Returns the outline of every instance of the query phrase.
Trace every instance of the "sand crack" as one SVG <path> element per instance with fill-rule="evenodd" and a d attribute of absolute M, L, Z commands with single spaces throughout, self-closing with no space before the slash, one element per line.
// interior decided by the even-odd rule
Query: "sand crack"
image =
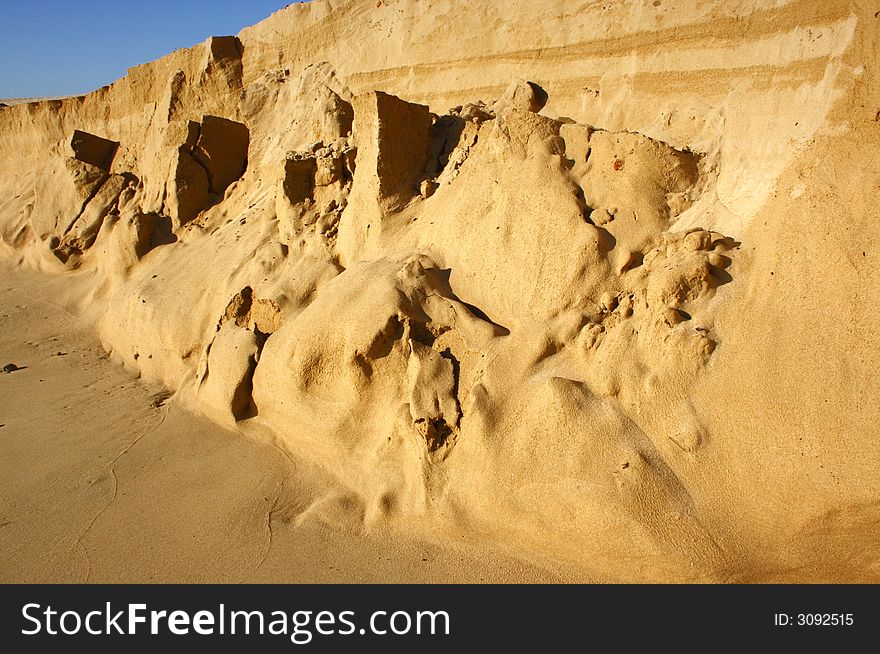
<path fill-rule="evenodd" d="M 136 445 L 148 435 L 154 432 L 161 427 L 167 414 L 163 413 L 158 423 L 137 437 L 115 456 L 101 471 L 98 477 L 109 471 L 113 484 L 111 497 L 92 518 L 78 537 L 70 549 L 68 557 L 76 547 L 81 549 L 86 560 L 87 567 L 85 577 L 81 583 L 88 583 L 91 574 L 92 566 L 88 551 L 83 542 L 85 537 L 95 524 L 107 511 L 116 499 L 118 495 L 119 481 L 114 468 L 115 464 Z"/>

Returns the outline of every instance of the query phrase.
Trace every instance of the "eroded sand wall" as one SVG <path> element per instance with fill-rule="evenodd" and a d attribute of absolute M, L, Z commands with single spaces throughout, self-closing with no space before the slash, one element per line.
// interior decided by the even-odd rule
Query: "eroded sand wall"
<path fill-rule="evenodd" d="M 628 579 L 726 579 L 810 569 L 816 575 L 869 574 L 877 502 L 877 337 L 874 325 L 877 163 L 868 153 L 877 142 L 876 15 L 859 2 L 562 4 L 399 1 L 295 4 L 235 37 L 218 38 L 131 70 L 127 77 L 86 97 L 0 108 L 1 248 L 24 265 L 93 278 L 93 295 L 84 308 L 116 357 L 177 392 L 183 401 L 223 423 L 269 429 L 284 445 L 321 463 L 340 480 L 340 495 L 314 508 L 363 529 L 384 521 L 434 530 L 476 529 Z M 829 547 L 858 550 L 850 570 L 816 568 L 817 551 Z"/>

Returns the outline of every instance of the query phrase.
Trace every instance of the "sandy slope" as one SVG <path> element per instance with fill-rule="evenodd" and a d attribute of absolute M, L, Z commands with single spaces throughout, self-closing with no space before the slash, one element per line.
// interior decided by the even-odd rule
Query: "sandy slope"
<path fill-rule="evenodd" d="M 382 546 L 411 561 L 410 538 L 442 548 L 436 578 L 463 578 L 450 548 L 457 542 L 502 543 L 528 563 L 497 569 L 494 578 L 536 578 L 551 570 L 565 578 L 635 581 L 878 580 L 880 479 L 877 294 L 880 98 L 877 73 L 878 18 L 869 2 L 556 2 L 323 1 L 288 7 L 236 37 L 217 38 L 131 70 L 126 78 L 84 97 L 0 109 L 0 174 L 0 251 L 13 267 L 49 274 L 53 291 L 112 355 L 108 379 L 125 367 L 174 397 L 159 410 L 147 410 L 146 391 L 132 381 L 97 433 L 108 461 L 167 414 L 166 420 L 109 469 L 92 459 L 97 520 L 64 532 L 64 574 L 87 566 L 76 539 L 90 540 L 91 569 L 113 579 L 117 565 L 96 566 L 98 524 L 152 524 L 113 495 L 120 471 L 163 433 L 169 457 L 127 500 L 139 505 L 157 489 L 187 501 L 159 515 L 170 528 L 195 514 L 235 521 L 235 575 L 258 566 L 274 516 L 295 516 L 289 537 L 311 552 L 326 535 L 350 540 L 351 579 L 367 568 L 359 552 Z M 224 444 L 207 449 L 216 467 L 249 453 L 233 478 L 262 492 L 226 495 L 203 515 L 190 510 L 199 473 L 181 462 L 192 449 L 186 409 L 207 418 L 192 430 Z M 57 444 L 59 427 L 36 416 L 20 389 L 11 394 L 20 425 Z M 195 567 L 223 560 L 213 541 L 189 554 Z M 275 574 L 324 577 L 280 559 Z M 87 398 L 66 405 L 88 407 L 107 387 L 90 385 Z M 39 506 L 53 487 L 40 481 L 30 496 Z M 280 481 L 285 462 L 297 460 L 295 480 Z M 31 519 L 31 540 L 55 522 Z M 73 358 L 42 356 L 60 371 Z M 269 566 L 283 529 L 273 527 Z M 0 381 L 29 380 L 30 367 Z M 155 550 L 181 552 L 176 540 Z"/>
<path fill-rule="evenodd" d="M 6 582 L 309 582 L 552 581 L 565 578 L 588 579 L 583 572 L 556 569 L 548 562 L 521 563 L 516 554 L 460 540 L 442 545 L 385 534 L 358 534 L 309 517 L 308 510 L 331 486 L 323 475 L 267 443 L 241 437 L 187 413 L 159 389 L 145 385 L 108 358 L 67 307 L 77 287 L 68 280 L 38 276 L 4 267 L 0 303 L 0 350 L 5 362 L 14 361 L 23 369 L 0 376 L 0 440 L 6 469 L 0 487 L 0 577 Z"/>

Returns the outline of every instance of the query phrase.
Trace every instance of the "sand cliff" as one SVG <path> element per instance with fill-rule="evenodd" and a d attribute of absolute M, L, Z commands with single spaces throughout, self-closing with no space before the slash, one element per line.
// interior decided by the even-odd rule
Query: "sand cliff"
<path fill-rule="evenodd" d="M 563 3 L 384 0 L 317 1 L 288 7 L 235 37 L 219 37 L 129 71 L 126 77 L 85 97 L 0 107 L 0 253 L 18 265 L 69 278 L 85 290 L 77 308 L 115 360 L 173 392 L 176 401 L 229 428 L 268 440 L 328 472 L 336 487 L 290 519 L 316 515 L 349 530 L 395 529 L 432 535 L 477 534 L 591 569 L 614 580 L 877 580 L 880 479 L 877 291 L 880 101 L 876 64 L 879 20 L 868 2 Z"/>

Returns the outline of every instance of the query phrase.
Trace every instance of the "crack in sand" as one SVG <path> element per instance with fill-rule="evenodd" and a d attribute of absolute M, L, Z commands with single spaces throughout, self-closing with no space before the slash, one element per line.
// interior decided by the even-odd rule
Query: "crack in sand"
<path fill-rule="evenodd" d="M 92 518 L 76 540 L 68 554 L 68 558 L 76 547 L 81 549 L 86 560 L 87 567 L 85 577 L 81 583 L 88 583 L 92 569 L 91 560 L 83 541 L 87 534 L 102 515 L 106 512 L 116 499 L 118 495 L 119 482 L 114 467 L 118 460 L 127 453 L 144 438 L 161 427 L 165 420 L 167 414 L 163 413 L 158 423 L 137 437 L 115 456 L 100 472 L 98 477 L 109 471 L 113 481 L 113 490 L 110 498 Z"/>
<path fill-rule="evenodd" d="M 287 477 L 282 480 L 274 497 L 272 504 L 267 513 L 266 518 L 267 541 L 265 549 L 261 557 L 254 570 L 254 573 L 261 568 L 267 559 L 272 549 L 274 538 L 274 530 L 272 524 L 273 516 L 277 509 L 279 502 L 284 491 L 284 487 L 287 481 L 291 477 Z"/>
<path fill-rule="evenodd" d="M 277 510 L 286 485 L 293 477 L 298 466 L 295 461 L 287 451 L 275 442 L 274 437 L 267 441 L 294 469 L 282 479 L 274 496 L 272 504 L 266 516 L 266 522 L 267 540 L 265 549 L 254 569 L 254 573 L 260 569 L 268 558 L 272 548 L 274 540 L 274 530 L 272 524 L 274 515 Z"/>

